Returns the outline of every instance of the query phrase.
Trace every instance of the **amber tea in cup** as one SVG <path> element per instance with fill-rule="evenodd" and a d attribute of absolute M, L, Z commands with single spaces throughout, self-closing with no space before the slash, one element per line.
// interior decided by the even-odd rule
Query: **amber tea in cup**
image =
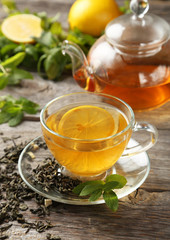
<path fill-rule="evenodd" d="M 133 131 L 143 130 L 148 132 L 151 137 L 150 140 L 135 147 L 126 150 L 123 156 L 129 156 L 146 150 L 152 146 L 156 142 L 157 136 L 157 130 L 151 125 L 146 123 L 136 124 L 134 119 L 134 115 L 131 107 L 121 100 L 112 96 L 94 93 L 84 93 L 75 93 L 62 96 L 55 99 L 48 103 L 41 112 L 40 119 L 44 138 L 49 149 L 57 161 L 65 171 L 65 172 L 77 177 L 97 177 L 105 173 L 113 167 L 113 166 L 122 155 L 131 137 Z"/>

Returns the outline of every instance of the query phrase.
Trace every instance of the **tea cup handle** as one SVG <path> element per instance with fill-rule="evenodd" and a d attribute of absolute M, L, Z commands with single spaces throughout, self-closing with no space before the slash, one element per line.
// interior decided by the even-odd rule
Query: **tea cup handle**
<path fill-rule="evenodd" d="M 158 132 L 155 126 L 146 122 L 136 122 L 136 123 L 133 129 L 133 132 L 146 131 L 149 136 L 150 137 L 146 140 L 142 142 L 142 139 L 138 140 L 136 145 L 135 145 L 131 147 L 127 147 L 123 153 L 121 157 L 121 158 L 128 157 L 138 154 L 142 152 L 144 152 L 151 148 L 157 142 L 158 136 Z"/>

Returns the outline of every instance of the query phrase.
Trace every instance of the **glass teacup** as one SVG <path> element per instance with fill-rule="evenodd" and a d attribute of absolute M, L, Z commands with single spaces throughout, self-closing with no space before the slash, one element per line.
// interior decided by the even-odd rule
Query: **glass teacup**
<path fill-rule="evenodd" d="M 110 174 L 114 165 L 120 157 L 128 157 L 140 153 L 149 149 L 156 143 L 157 137 L 157 131 L 155 127 L 149 123 L 143 122 L 136 123 L 133 111 L 129 105 L 123 101 L 115 97 L 106 94 L 82 92 L 80 93 L 73 93 L 62 96 L 52 100 L 42 109 L 40 116 L 41 125 L 44 138 L 47 145 L 52 154 L 61 167 L 61 170 L 64 174 L 81 179 L 94 179 L 103 178 L 106 174 Z M 131 137 L 132 133 L 138 131 L 145 131 L 149 136 L 146 141 L 140 143 L 135 146 L 126 148 Z"/>

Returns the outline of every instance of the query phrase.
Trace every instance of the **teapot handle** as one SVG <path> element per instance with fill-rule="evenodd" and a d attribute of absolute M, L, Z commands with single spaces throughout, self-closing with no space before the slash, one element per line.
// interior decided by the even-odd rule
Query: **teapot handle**
<path fill-rule="evenodd" d="M 88 62 L 84 53 L 80 47 L 76 44 L 67 40 L 64 40 L 62 43 L 61 48 L 63 56 L 64 55 L 68 54 L 70 56 L 72 63 L 72 68 L 73 76 L 75 72 L 82 67 L 87 66 L 88 66 Z"/>
<path fill-rule="evenodd" d="M 138 154 L 142 152 L 144 152 L 151 148 L 157 141 L 158 137 L 158 133 L 157 129 L 153 125 L 146 122 L 137 122 L 134 127 L 133 132 L 137 132 L 142 131 L 148 132 L 147 133 L 149 137 L 147 140 L 144 141 L 143 142 L 141 137 L 140 142 L 138 140 L 138 144 L 135 144 L 137 145 L 131 147 L 127 147 L 121 157 L 122 158 L 129 157 Z"/>

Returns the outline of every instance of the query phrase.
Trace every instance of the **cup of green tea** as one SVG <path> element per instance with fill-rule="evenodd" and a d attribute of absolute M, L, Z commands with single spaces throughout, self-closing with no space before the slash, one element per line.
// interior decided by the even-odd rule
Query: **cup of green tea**
<path fill-rule="evenodd" d="M 158 134 L 156 128 L 151 124 L 144 122 L 136 122 L 133 110 L 129 105 L 120 99 L 106 94 L 81 92 L 82 93 L 72 93 L 58 97 L 49 102 L 42 110 L 40 116 L 40 120 L 45 141 L 49 149 L 56 160 L 66 172 L 76 177 L 80 177 L 93 178 L 102 176 L 113 167 L 119 158 L 124 157 L 128 157 L 140 153 L 149 149 L 156 143 Z M 147 140 L 132 147 L 126 148 L 133 132 L 142 132 L 149 136 Z"/>

